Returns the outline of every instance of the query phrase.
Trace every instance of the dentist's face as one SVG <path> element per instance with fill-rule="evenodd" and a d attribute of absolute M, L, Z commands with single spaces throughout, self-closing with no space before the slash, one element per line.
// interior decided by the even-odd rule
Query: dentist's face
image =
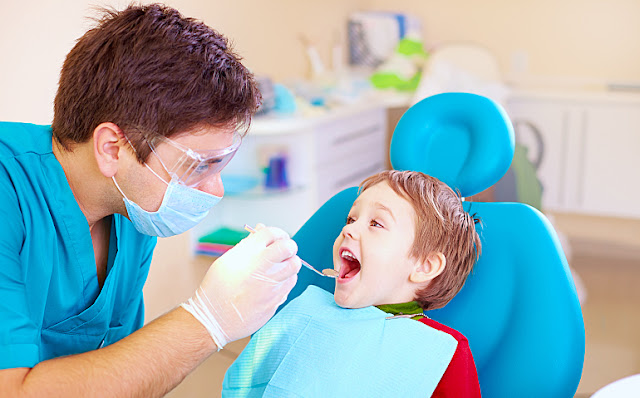
<path fill-rule="evenodd" d="M 345 225 L 334 243 L 333 252 L 334 267 L 340 274 L 336 280 L 335 301 L 339 306 L 347 308 L 360 308 L 373 305 L 390 304 L 412 301 L 415 286 L 408 280 L 416 262 L 408 257 L 414 241 L 415 229 L 415 212 L 411 204 L 393 191 L 386 182 L 381 182 L 365 190 L 353 204 Z"/>
<path fill-rule="evenodd" d="M 146 161 L 147 165 L 155 172 L 157 176 L 146 167 L 135 160 L 135 155 L 131 153 L 130 169 L 121 183 L 120 176 L 115 176 L 127 196 L 147 211 L 157 211 L 161 204 L 169 181 L 171 177 L 162 165 L 173 165 L 184 153 L 166 143 L 159 143 L 156 149 L 156 153 L 150 153 Z M 194 151 L 200 151 L 224 148 L 230 145 L 233 140 L 233 131 L 226 128 L 206 127 L 196 131 L 180 134 L 170 138 L 174 141 Z M 224 190 L 220 173 L 212 176 L 195 188 L 216 196 L 223 196 Z"/>

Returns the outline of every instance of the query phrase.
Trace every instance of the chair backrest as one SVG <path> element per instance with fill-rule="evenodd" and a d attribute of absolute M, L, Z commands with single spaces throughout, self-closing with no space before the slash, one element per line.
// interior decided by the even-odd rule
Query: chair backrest
<path fill-rule="evenodd" d="M 542 213 L 526 204 L 465 202 L 465 209 L 480 216 L 482 222 L 478 229 L 482 244 L 482 255 L 460 293 L 445 308 L 427 312 L 428 316 L 461 332 L 467 337 L 475 359 L 483 395 L 489 397 L 572 397 L 579 383 L 584 357 L 584 326 L 580 307 L 567 262 L 554 230 Z M 501 107 L 485 97 L 461 93 L 449 93 L 429 97 L 410 108 L 397 124 L 391 144 L 391 162 L 395 169 L 421 171 L 442 180 L 465 196 L 470 196 L 491 186 L 503 175 L 510 165 L 514 147 L 513 130 L 509 119 Z M 341 192 L 325 203 L 303 226 L 294 237 L 299 246 L 299 255 L 318 268 L 332 267 L 332 246 L 343 225 L 358 190 L 354 187 Z M 299 281 L 288 299 L 296 297 L 310 284 L 318 285 L 333 293 L 334 281 L 314 275 L 303 268 L 299 275 Z"/>

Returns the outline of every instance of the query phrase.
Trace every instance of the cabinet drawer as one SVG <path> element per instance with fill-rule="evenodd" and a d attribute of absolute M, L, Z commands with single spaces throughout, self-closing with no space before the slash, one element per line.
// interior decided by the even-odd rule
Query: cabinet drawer
<path fill-rule="evenodd" d="M 319 203 L 323 203 L 337 193 L 346 188 L 359 185 L 364 179 L 372 175 L 385 169 L 385 162 L 383 157 L 378 155 L 371 156 L 371 153 L 365 152 L 359 152 L 358 156 L 349 157 L 344 160 L 325 165 L 319 168 L 318 175 L 318 197 Z M 378 152 L 385 152 L 381 150 Z"/>
<path fill-rule="evenodd" d="M 378 148 L 385 148 L 385 127 L 384 118 L 380 116 L 380 112 L 365 112 L 353 118 L 340 120 L 325 124 L 316 131 L 316 143 L 317 165 L 323 165 L 351 157 L 363 151 L 374 151 L 378 157 Z M 382 158 L 384 158 L 384 149 L 382 151 Z"/>

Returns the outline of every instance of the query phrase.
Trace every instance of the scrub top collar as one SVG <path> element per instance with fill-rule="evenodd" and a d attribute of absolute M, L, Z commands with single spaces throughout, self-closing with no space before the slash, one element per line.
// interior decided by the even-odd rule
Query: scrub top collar
<path fill-rule="evenodd" d="M 75 251 L 74 262 L 75 267 L 81 272 L 84 283 L 84 306 L 87 307 L 93 304 L 101 293 L 110 284 L 111 276 L 117 263 L 117 257 L 119 241 L 118 237 L 122 220 L 120 215 L 112 215 L 109 237 L 107 271 L 104 283 L 101 289 L 97 276 L 97 268 L 89 224 L 76 199 L 60 163 L 54 154 L 51 146 L 51 166 L 43 170 L 47 176 L 45 180 L 50 184 L 49 189 L 57 193 L 58 202 L 57 206 L 64 215 L 62 219 L 65 226 L 65 231 Z"/>

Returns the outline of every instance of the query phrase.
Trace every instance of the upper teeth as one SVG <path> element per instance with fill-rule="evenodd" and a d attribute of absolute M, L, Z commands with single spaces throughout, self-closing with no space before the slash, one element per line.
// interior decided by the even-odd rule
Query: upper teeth
<path fill-rule="evenodd" d="M 346 258 L 354 260 L 357 260 L 355 256 L 350 252 L 345 250 L 346 251 L 343 251 L 341 256 L 342 258 Z"/>

